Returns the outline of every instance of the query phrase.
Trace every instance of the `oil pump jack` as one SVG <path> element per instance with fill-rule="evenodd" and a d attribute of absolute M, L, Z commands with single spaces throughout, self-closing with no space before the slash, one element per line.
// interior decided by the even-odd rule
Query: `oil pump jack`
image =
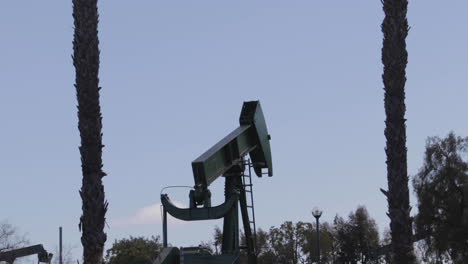
<path fill-rule="evenodd" d="M 246 241 L 245 250 L 246 248 L 248 264 L 256 264 L 257 260 L 255 244 L 255 228 L 252 187 L 251 177 L 248 182 L 245 178 L 250 177 L 250 172 L 247 176 L 244 172 L 248 165 L 248 173 L 252 167 L 258 177 L 273 175 L 270 145 L 270 137 L 259 101 L 250 101 L 243 104 L 239 120 L 240 126 L 192 162 L 192 167 L 195 184 L 189 194 L 190 208 L 179 208 L 171 202 L 167 194 L 161 194 L 161 200 L 163 208 L 163 249 L 155 264 L 159 264 L 240 263 L 239 218 L 239 204 Z M 211 255 L 200 248 L 179 249 L 175 247 L 167 247 L 167 213 L 176 218 L 187 221 L 209 220 L 224 218 L 221 255 Z M 207 187 L 216 180 L 224 175 L 225 181 L 225 186 L 224 190 L 225 200 L 221 205 L 211 207 L 211 192 Z M 250 194 L 251 204 L 247 204 L 247 193 Z M 251 161 L 245 162 L 248 154 Z M 252 218 L 248 215 L 251 209 Z M 253 224 L 253 231 L 250 225 Z"/>

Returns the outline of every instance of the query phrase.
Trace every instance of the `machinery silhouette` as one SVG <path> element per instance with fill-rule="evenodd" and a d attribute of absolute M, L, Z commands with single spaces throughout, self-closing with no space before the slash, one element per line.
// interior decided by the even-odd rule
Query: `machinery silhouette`
<path fill-rule="evenodd" d="M 53 254 L 48 252 L 44 249 L 42 244 L 37 244 L 39 245 L 35 245 L 11 250 L 3 252 L 0 252 L 0 261 L 4 261 L 8 263 L 9 264 L 13 264 L 16 259 L 19 258 L 31 255 L 37 254 L 38 256 L 38 262 L 41 262 L 50 264 Z"/>
<path fill-rule="evenodd" d="M 190 208 L 179 208 L 171 202 L 167 194 L 161 194 L 161 200 L 163 207 L 163 249 L 155 264 L 159 264 L 240 263 L 240 250 L 245 248 L 248 264 L 255 264 L 257 260 L 255 244 L 255 218 L 253 202 L 252 184 L 250 172 L 252 168 L 258 177 L 264 175 L 273 176 L 270 138 L 261 106 L 259 101 L 244 102 L 239 120 L 240 126 L 192 162 L 192 166 L 195 185 L 189 194 Z M 167 213 L 176 218 L 187 221 L 210 220 L 224 218 L 221 255 L 212 255 L 202 248 L 186 248 L 168 247 L 167 240 Z M 221 176 L 225 177 L 225 186 L 224 190 L 225 200 L 221 205 L 211 207 L 211 193 L 208 188 L 210 184 L 217 180 Z M 239 239 L 239 204 L 242 220 L 246 245 L 241 246 Z M 246 155 L 250 155 L 250 160 L 246 160 Z M 250 196 L 250 205 L 247 201 Z"/>

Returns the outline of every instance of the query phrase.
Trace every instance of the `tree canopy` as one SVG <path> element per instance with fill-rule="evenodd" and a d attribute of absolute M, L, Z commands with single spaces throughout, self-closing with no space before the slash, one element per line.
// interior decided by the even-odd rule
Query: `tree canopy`
<path fill-rule="evenodd" d="M 365 207 L 361 206 L 354 211 L 350 213 L 347 219 L 337 216 L 332 224 L 326 222 L 320 223 L 320 263 L 345 263 L 349 264 L 362 263 L 377 263 L 384 260 L 384 256 L 378 256 L 374 253 L 381 245 L 379 238 L 378 228 L 375 220 L 370 217 Z M 267 232 L 259 228 L 256 233 L 257 258 L 257 263 L 262 264 L 276 263 L 281 264 L 318 263 L 317 256 L 316 224 L 314 220 L 312 223 L 299 221 L 299 222 L 286 221 L 278 227 L 271 227 Z M 213 241 L 206 243 L 202 243 L 203 246 L 211 247 L 211 252 L 220 252 L 216 248 L 221 244 L 222 236 L 220 229 L 216 227 L 213 234 Z M 241 234 L 241 241 L 245 242 L 245 238 Z"/>
<path fill-rule="evenodd" d="M 464 263 L 468 257 L 468 210 L 465 202 L 468 197 L 466 191 L 468 176 L 468 138 L 457 137 L 452 131 L 446 138 L 430 137 L 427 141 L 423 164 L 419 171 L 413 179 L 413 183 L 418 202 L 419 213 L 415 219 L 415 228 L 418 235 L 425 238 L 423 242 L 425 261 L 432 261 L 448 260 L 454 263 Z"/>
<path fill-rule="evenodd" d="M 139 237 L 134 237 L 130 236 L 130 238 L 124 238 L 120 240 L 116 240 L 113 244 L 111 248 L 107 250 L 107 253 L 105 259 L 106 264 L 118 264 L 139 263 L 143 264 L 150 263 L 158 256 L 162 248 L 162 245 L 159 237 L 152 236 L 151 238 Z"/>

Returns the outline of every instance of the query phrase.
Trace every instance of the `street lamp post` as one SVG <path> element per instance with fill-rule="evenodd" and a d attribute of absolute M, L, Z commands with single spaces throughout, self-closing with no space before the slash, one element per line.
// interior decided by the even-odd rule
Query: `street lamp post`
<path fill-rule="evenodd" d="M 316 218 L 316 228 L 317 246 L 317 263 L 320 263 L 320 242 L 319 225 L 319 218 L 321 217 L 322 213 L 322 211 L 315 207 L 312 211 L 312 215 Z"/>

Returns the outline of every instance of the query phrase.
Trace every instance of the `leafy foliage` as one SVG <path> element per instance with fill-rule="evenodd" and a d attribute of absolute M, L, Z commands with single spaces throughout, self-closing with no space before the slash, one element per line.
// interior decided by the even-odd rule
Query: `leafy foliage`
<path fill-rule="evenodd" d="M 269 234 L 268 232 L 261 229 L 258 229 L 256 233 L 257 259 L 258 257 L 257 262 L 259 264 L 264 264 L 275 263 L 275 256 L 270 245 L 269 240 Z"/>
<path fill-rule="evenodd" d="M 306 257 L 309 263 L 317 262 L 317 240 L 316 223 L 308 223 L 298 222 L 298 228 L 302 234 L 302 238 L 300 243 L 302 252 Z M 333 257 L 334 251 L 334 240 L 333 227 L 329 223 L 325 222 L 320 224 L 319 228 L 320 238 L 320 247 L 321 263 L 327 263 L 331 261 Z"/>
<path fill-rule="evenodd" d="M 337 216 L 333 224 L 325 222 L 320 224 L 320 263 L 380 263 L 384 260 L 384 256 L 379 257 L 372 253 L 380 246 L 378 229 L 376 223 L 369 215 L 365 207 L 357 207 L 355 212 L 351 212 L 347 220 Z M 257 253 L 257 263 L 262 264 L 269 264 L 273 263 L 284 264 L 313 263 L 317 263 L 317 242 L 316 223 L 286 221 L 278 227 L 271 227 L 268 232 L 258 228 L 256 237 Z M 214 242 L 212 242 L 212 248 L 220 245 L 222 238 L 222 233 L 217 226 L 214 232 Z M 246 240 L 241 234 L 241 242 Z"/>
<path fill-rule="evenodd" d="M 425 253 L 424 257 L 425 261 L 448 260 L 455 263 L 463 263 L 463 259 L 468 259 L 468 210 L 466 206 L 466 200 L 468 196 L 465 189 L 468 181 L 468 138 L 457 137 L 452 131 L 446 138 L 432 137 L 427 140 L 426 148 L 423 165 L 413 180 L 414 187 L 418 200 L 418 206 L 419 212 L 415 220 L 416 233 L 425 238 L 423 244 Z"/>
<path fill-rule="evenodd" d="M 119 240 L 116 240 L 111 248 L 107 250 L 106 258 L 106 264 L 115 264 L 138 263 L 151 263 L 159 254 L 162 248 L 162 245 L 159 237 L 152 236 L 151 238 L 137 237 L 132 237 Z"/>
<path fill-rule="evenodd" d="M 287 221 L 278 228 L 272 227 L 269 233 L 269 240 L 271 247 L 272 252 L 275 256 L 277 261 L 280 263 L 297 263 L 302 259 L 300 254 L 301 250 L 301 242 L 303 241 L 303 237 L 300 229 L 301 229 L 302 222 L 295 224 L 291 221 Z"/>
<path fill-rule="evenodd" d="M 221 254 L 222 238 L 222 233 L 221 229 L 217 226 L 216 225 L 214 232 L 214 239 L 215 253 L 217 254 Z"/>
<path fill-rule="evenodd" d="M 377 226 L 374 220 L 369 216 L 365 207 L 359 206 L 356 211 L 350 214 L 348 221 L 344 221 L 341 217 L 336 217 L 334 222 L 335 226 L 336 242 L 336 249 L 337 261 L 340 263 L 370 263 L 379 259 L 371 253 L 380 246 L 379 235 Z"/>

